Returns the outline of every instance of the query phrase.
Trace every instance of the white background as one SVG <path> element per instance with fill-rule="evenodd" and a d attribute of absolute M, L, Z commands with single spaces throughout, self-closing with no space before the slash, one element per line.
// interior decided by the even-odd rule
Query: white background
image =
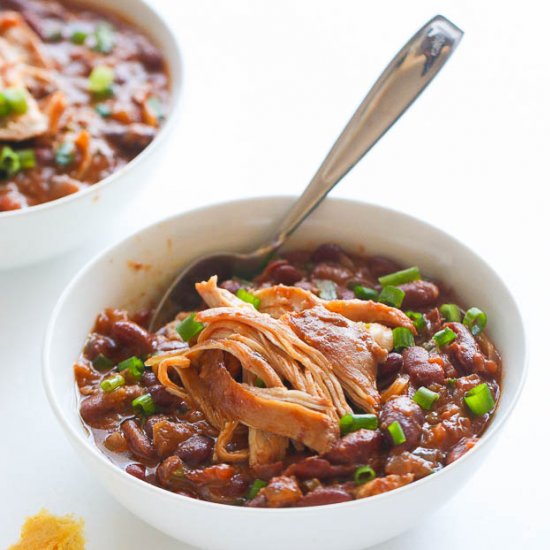
<path fill-rule="evenodd" d="M 166 215 L 212 202 L 244 196 L 299 192 L 386 63 L 417 28 L 436 13 L 443 13 L 467 32 L 457 52 L 423 96 L 333 194 L 376 202 L 401 209 L 445 228 L 482 254 L 504 276 L 522 306 L 531 346 L 530 375 L 521 401 L 488 460 L 451 502 L 412 531 L 380 546 L 379 550 L 447 548 L 549 549 L 550 525 L 548 514 L 550 435 L 547 392 L 550 382 L 548 357 L 549 255 L 550 215 L 547 202 L 550 96 L 546 2 L 432 1 L 303 0 L 251 1 L 152 0 L 176 27 L 186 60 L 186 84 L 183 114 L 164 161 L 147 190 L 121 218 L 96 222 L 112 225 L 108 236 L 52 262 L 0 274 L 0 413 L 0 549 L 15 541 L 23 518 L 44 506 L 56 513 L 72 512 L 85 518 L 90 550 L 180 549 L 184 547 L 131 516 L 102 489 L 76 459 L 48 407 L 40 380 L 40 353 L 44 328 L 57 296 L 84 262 L 106 245 Z"/>

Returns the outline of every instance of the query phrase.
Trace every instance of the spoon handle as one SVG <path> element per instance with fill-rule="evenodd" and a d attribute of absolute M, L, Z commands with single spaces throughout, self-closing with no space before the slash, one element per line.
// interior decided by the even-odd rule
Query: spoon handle
<path fill-rule="evenodd" d="M 306 189 L 285 217 L 278 232 L 271 242 L 259 251 L 262 255 L 277 249 L 284 241 L 320 203 L 328 193 L 355 165 L 373 146 L 400 117 L 421 93 L 440 70 L 459 43 L 463 33 L 459 28 L 442 16 L 436 16 L 420 29 L 399 52 L 386 68 L 356 111 L 336 142 Z"/>

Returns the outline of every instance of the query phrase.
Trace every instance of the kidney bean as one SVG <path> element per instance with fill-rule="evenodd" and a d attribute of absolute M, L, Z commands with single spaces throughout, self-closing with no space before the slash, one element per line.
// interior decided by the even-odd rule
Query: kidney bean
<path fill-rule="evenodd" d="M 165 408 L 169 408 L 176 407 L 183 403 L 183 400 L 179 397 L 170 393 L 162 384 L 157 384 L 149 388 L 149 392 L 151 395 L 154 402 L 158 407 Z"/>
<path fill-rule="evenodd" d="M 361 429 L 345 436 L 337 441 L 330 451 L 324 455 L 324 458 L 335 464 L 365 464 L 371 456 L 380 449 L 382 441 L 382 433 L 378 430 L 371 430 Z"/>
<path fill-rule="evenodd" d="M 175 454 L 183 460 L 187 464 L 194 467 L 210 460 L 212 456 L 214 447 L 214 441 L 210 438 L 203 435 L 195 434 L 178 445 L 176 449 Z"/>
<path fill-rule="evenodd" d="M 105 131 L 104 134 L 110 142 L 124 151 L 131 154 L 139 153 L 151 143 L 157 133 L 156 129 L 145 124 L 139 123 L 132 123 L 127 125 L 114 126 Z"/>
<path fill-rule="evenodd" d="M 368 259 L 367 264 L 372 275 L 377 278 L 384 275 L 398 271 L 401 269 L 400 265 L 392 260 L 388 258 L 380 256 L 372 256 Z"/>
<path fill-rule="evenodd" d="M 111 393 L 107 393 L 100 391 L 83 400 L 80 407 L 80 413 L 84 421 L 92 427 L 100 427 L 104 417 L 110 413 L 117 412 L 122 412 L 131 405 L 132 400 L 141 395 L 143 390 L 137 385 L 131 386 L 123 386 Z"/>
<path fill-rule="evenodd" d="M 341 487 L 335 486 L 333 487 L 319 487 L 303 496 L 295 505 L 296 507 L 313 506 L 318 506 L 350 501 L 354 498 L 345 490 Z"/>
<path fill-rule="evenodd" d="M 281 460 L 276 462 L 267 464 L 260 464 L 253 466 L 253 472 L 256 477 L 263 480 L 268 480 L 276 476 L 280 475 L 283 471 L 285 465 Z"/>
<path fill-rule="evenodd" d="M 86 358 L 92 361 L 99 355 L 102 354 L 108 357 L 116 350 L 116 343 L 110 337 L 96 333 L 92 333 L 87 340 L 83 351 Z"/>
<path fill-rule="evenodd" d="M 285 470 L 284 475 L 293 475 L 301 479 L 314 479 L 312 478 L 323 479 L 345 476 L 349 475 L 354 472 L 356 466 L 352 465 L 331 464 L 328 460 L 317 456 L 313 456 L 304 459 L 291 465 Z"/>
<path fill-rule="evenodd" d="M 178 445 L 185 441 L 195 434 L 192 426 L 185 422 L 175 422 L 165 419 L 161 419 L 154 423 L 152 427 L 152 437 L 153 445 L 159 456 L 165 457 L 171 454 L 177 454 Z"/>
<path fill-rule="evenodd" d="M 132 463 L 134 464 L 130 464 L 125 468 L 126 472 L 135 477 L 141 480 L 145 481 L 146 472 L 146 468 L 142 464 L 136 463 Z"/>
<path fill-rule="evenodd" d="M 155 414 L 148 417 L 144 424 L 144 431 L 151 440 L 153 437 L 153 429 L 156 424 L 162 421 L 169 421 L 169 417 L 164 414 Z"/>
<path fill-rule="evenodd" d="M 158 385 L 159 383 L 157 376 L 151 371 L 146 370 L 143 374 L 141 379 L 140 380 L 141 385 L 145 386 L 146 387 L 152 387 Z"/>
<path fill-rule="evenodd" d="M 157 454 L 150 440 L 135 420 L 131 419 L 124 421 L 121 425 L 121 429 L 126 439 L 128 446 L 132 453 L 140 457 L 150 460 L 157 458 Z"/>
<path fill-rule="evenodd" d="M 421 308 L 431 306 L 435 304 L 439 296 L 439 288 L 434 284 L 427 281 L 419 280 L 403 284 L 398 286 L 406 293 L 402 304 L 402 308 Z"/>
<path fill-rule="evenodd" d="M 354 277 L 353 271 L 343 266 L 326 263 L 320 263 L 312 270 L 311 277 L 313 279 L 326 280 L 330 280 L 340 284 L 345 285 L 347 281 Z"/>
<path fill-rule="evenodd" d="M 303 278 L 303 274 L 295 267 L 287 263 L 285 263 L 276 266 L 271 272 L 271 279 L 276 283 L 290 286 L 299 281 Z"/>
<path fill-rule="evenodd" d="M 337 244 L 333 243 L 326 243 L 321 245 L 312 253 L 311 257 L 312 261 L 316 263 L 325 262 L 339 262 L 341 257 L 345 253 L 341 246 Z"/>
<path fill-rule="evenodd" d="M 112 337 L 118 342 L 130 347 L 134 351 L 135 355 L 145 355 L 153 351 L 153 336 L 137 324 L 130 321 L 117 321 L 112 324 L 111 333 Z"/>
<path fill-rule="evenodd" d="M 451 355 L 467 373 L 476 373 L 485 371 L 485 359 L 480 350 L 479 346 L 471 333 L 462 323 L 453 322 L 444 324 L 450 328 L 457 336 L 455 340 L 448 346 L 448 350 Z"/>
<path fill-rule="evenodd" d="M 403 358 L 401 354 L 394 352 L 388 354 L 386 361 L 378 366 L 377 377 L 381 379 L 383 378 L 385 379 L 390 378 L 396 375 L 401 369 L 403 365 Z"/>
<path fill-rule="evenodd" d="M 410 450 L 417 446 L 420 440 L 424 418 L 424 414 L 419 405 L 406 396 L 398 396 L 391 399 L 384 404 L 379 415 L 380 422 L 380 426 L 386 436 L 386 438 L 393 446 L 393 441 L 387 430 L 388 426 L 395 421 L 398 421 L 405 435 L 407 441 L 395 448 L 406 450 Z"/>
<path fill-rule="evenodd" d="M 436 358 L 430 357 L 428 352 L 424 348 L 417 346 L 406 348 L 403 352 L 403 367 L 405 372 L 410 376 L 413 383 L 417 386 L 427 386 L 433 383 L 444 384 L 445 373 L 442 365 L 435 361 Z"/>

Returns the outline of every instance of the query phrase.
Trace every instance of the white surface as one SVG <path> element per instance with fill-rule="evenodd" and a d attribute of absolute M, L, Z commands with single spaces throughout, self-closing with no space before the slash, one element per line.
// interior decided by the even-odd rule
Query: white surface
<path fill-rule="evenodd" d="M 38 261 L 43 261 L 75 248 L 93 234 L 107 234 L 105 225 L 98 224 L 98 220 L 109 220 L 115 218 L 122 207 L 130 202 L 138 193 L 156 171 L 156 167 L 161 164 L 172 129 L 177 124 L 182 86 L 182 62 L 175 37 L 170 28 L 143 0 L 117 0 L 118 13 L 140 26 L 148 29 L 150 35 L 165 52 L 166 62 L 171 71 L 173 91 L 177 91 L 169 108 L 167 121 L 151 145 L 134 160 L 99 183 L 82 191 L 33 208 L 4 212 L 0 218 L 0 270 L 28 265 Z M 85 0 L 91 7 L 104 5 L 104 0 Z"/>
<path fill-rule="evenodd" d="M 546 396 L 540 391 L 550 385 L 547 354 L 548 269 L 550 261 L 547 242 L 550 226 L 545 197 L 548 180 L 549 77 L 546 41 L 548 13 L 543 2 L 450 1 L 382 2 L 312 0 L 267 2 L 154 0 L 180 30 L 186 62 L 186 93 L 183 117 L 155 179 L 131 212 L 103 222 L 113 224 L 110 242 L 168 214 L 216 200 L 252 195 L 298 192 L 313 173 L 324 154 L 376 77 L 404 41 L 436 12 L 447 16 L 467 32 L 458 51 L 423 96 L 333 194 L 361 198 L 398 207 L 452 232 L 483 255 L 508 281 L 523 307 L 531 344 L 531 371 L 523 397 L 490 456 L 457 497 L 415 529 L 381 546 L 378 550 L 419 549 L 436 544 L 450 550 L 474 547 L 547 549 L 550 545 L 547 494 L 550 488 L 545 466 L 550 446 Z M 73 512 L 85 517 L 90 550 L 126 550 L 153 547 L 157 550 L 185 548 L 126 513 L 88 474 L 65 439 L 46 402 L 39 374 L 42 333 L 56 298 L 77 269 L 107 241 L 91 243 L 69 256 L 38 266 L 0 274 L 0 350 L 2 354 L 2 451 L 0 455 L 0 548 L 16 540 L 23 518 L 44 506 L 57 513 Z"/>
<path fill-rule="evenodd" d="M 44 384 L 49 400 L 80 457 L 114 497 L 139 517 L 178 539 L 209 550 L 257 550 L 259 532 L 263 535 L 262 550 L 297 548 L 301 550 L 358 550 L 398 535 L 441 506 L 464 485 L 490 451 L 517 399 L 525 371 L 525 337 L 517 305 L 497 274 L 468 249 L 444 233 L 421 221 L 392 210 L 359 202 L 330 198 L 305 222 L 287 244 L 290 249 L 304 248 L 332 240 L 352 251 L 360 251 L 368 238 L 370 251 L 401 259 L 405 265 L 418 264 L 423 273 L 459 289 L 465 304 L 475 304 L 493 317 L 487 334 L 499 350 L 506 365 L 505 388 L 496 416 L 480 442 L 460 460 L 423 480 L 379 496 L 338 505 L 299 509 L 267 510 L 215 505 L 174 495 L 136 480 L 111 463 L 97 448 L 83 429 L 75 398 L 73 373 L 68 367 L 78 355 L 98 309 L 117 304 L 135 311 L 157 302 L 163 286 L 170 283 L 183 265 L 197 257 L 218 250 L 242 250 L 249 246 L 252 233 L 265 242 L 274 231 L 274 225 L 290 207 L 293 199 L 277 197 L 250 199 L 203 208 L 162 221 L 117 244 L 85 267 L 71 283 L 56 305 L 46 335 L 44 351 Z M 152 268 L 138 271 L 128 266 L 129 262 L 138 262 Z M 480 278 L 492 292 L 488 294 L 477 282 Z M 192 242 L 186 237 L 195 230 L 197 234 Z M 243 530 L 242 525 L 254 525 L 254 529 Z M 210 524 L 218 526 L 216 530 L 204 528 Z"/>

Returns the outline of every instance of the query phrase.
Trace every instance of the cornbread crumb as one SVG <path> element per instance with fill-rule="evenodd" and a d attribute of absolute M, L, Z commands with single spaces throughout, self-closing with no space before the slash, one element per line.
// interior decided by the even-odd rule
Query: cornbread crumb
<path fill-rule="evenodd" d="M 55 516 L 43 508 L 37 515 L 27 518 L 22 527 L 19 542 L 12 546 L 7 550 L 84 550 L 85 546 L 85 540 L 83 535 L 84 523 L 84 519 L 75 519 L 72 515 L 60 516 Z"/>

